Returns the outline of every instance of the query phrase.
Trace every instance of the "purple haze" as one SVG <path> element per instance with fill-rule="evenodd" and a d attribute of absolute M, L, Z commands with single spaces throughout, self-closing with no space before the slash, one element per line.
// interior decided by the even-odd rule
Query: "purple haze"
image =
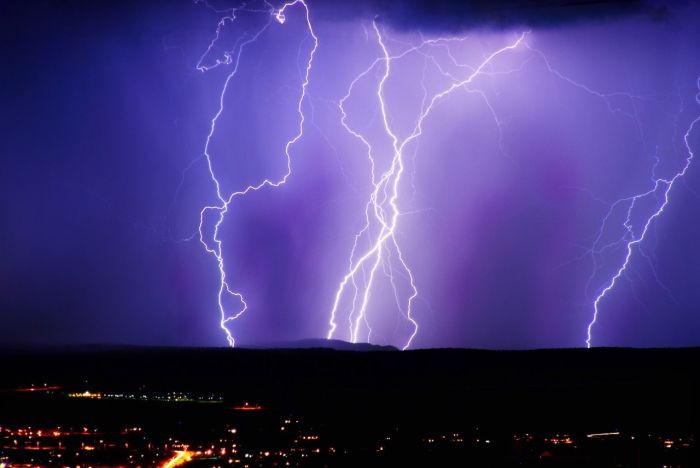
<path fill-rule="evenodd" d="M 376 274 L 358 338 L 376 343 L 403 346 L 414 329 L 403 314 L 412 290 L 396 255 L 400 250 L 418 291 L 410 313 L 419 326 L 411 347 L 526 348 L 584 346 L 594 301 L 624 261 L 627 205 L 614 202 L 652 189 L 654 178 L 669 178 L 682 169 L 688 155 L 683 136 L 700 111 L 695 99 L 700 73 L 698 6 L 689 4 L 661 18 L 633 15 L 505 26 L 469 22 L 464 30 L 442 29 L 436 23 L 379 16 L 375 23 L 391 56 L 427 40 L 445 38 L 395 60 L 383 88 L 388 120 L 399 139 L 409 136 L 425 101 L 451 84 L 451 76 L 463 79 L 490 55 L 529 31 L 518 46 L 495 57 L 469 85 L 442 99 L 424 120 L 423 133 L 404 149 L 405 172 L 399 184 L 396 248 L 389 246 L 387 263 Z M 102 342 L 225 345 L 217 307 L 218 273 L 215 260 L 198 241 L 199 211 L 217 200 L 202 151 L 231 64 L 199 72 L 220 62 L 271 19 L 267 11 L 242 12 L 221 27 L 218 41 L 204 57 L 222 16 L 201 3 L 93 6 L 73 1 L 76 10 L 31 12 L 20 6 L 9 7 L 13 25 L 4 29 L 2 50 L 10 75 L 4 82 L 1 192 L 5 201 L 0 282 L 2 341 L 54 343 Z M 384 129 L 377 91 L 386 67 L 373 23 L 372 2 L 363 2 L 362 13 L 345 18 L 308 2 L 318 43 L 303 105 L 303 136 L 290 149 L 293 173 L 282 187 L 262 189 L 233 200 L 219 230 L 228 283 L 249 304 L 244 316 L 227 324 L 239 344 L 326 337 L 335 293 L 348 268 L 354 237 L 365 224 L 365 207 L 373 188 L 366 146 L 343 127 L 339 105 L 353 80 L 379 58 L 381 62 L 357 84 L 344 104 L 347 124 L 371 141 L 378 174 L 391 167 L 391 139 Z M 592 342 L 596 346 L 679 346 L 700 344 L 699 300 L 700 176 L 694 164 L 669 192 L 669 203 L 634 250 L 628 268 L 601 302 Z M 296 135 L 301 84 L 313 44 L 299 4 L 243 50 L 237 74 L 229 83 L 208 153 L 224 194 L 285 175 L 285 144 Z M 657 192 L 636 204 L 628 222 L 633 237 L 661 203 Z M 340 326 L 332 338 L 350 339 L 351 293 L 337 309 Z M 203 222 L 203 239 L 211 240 L 215 219 Z M 687 139 L 692 149 L 700 145 L 700 128 Z M 393 265 L 396 294 L 386 273 Z M 225 296 L 227 311 L 241 306 Z"/>

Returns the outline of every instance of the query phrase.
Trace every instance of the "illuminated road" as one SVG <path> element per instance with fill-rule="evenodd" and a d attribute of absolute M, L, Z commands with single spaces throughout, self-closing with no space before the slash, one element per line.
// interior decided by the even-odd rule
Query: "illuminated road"
<path fill-rule="evenodd" d="M 180 451 L 176 451 L 174 456 L 168 460 L 164 462 L 161 466 L 161 468 L 170 468 L 183 465 L 188 462 L 192 459 L 193 452 L 188 451 L 185 446 L 185 449 Z"/>

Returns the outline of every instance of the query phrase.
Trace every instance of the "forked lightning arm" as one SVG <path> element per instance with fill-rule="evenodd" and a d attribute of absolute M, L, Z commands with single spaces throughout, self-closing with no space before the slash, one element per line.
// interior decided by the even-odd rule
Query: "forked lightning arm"
<path fill-rule="evenodd" d="M 333 296 L 327 338 L 346 337 L 352 341 L 371 340 L 371 318 L 368 311 L 379 276 L 383 275 L 389 280 L 397 308 L 410 330 L 402 348 L 410 347 L 419 329 L 412 306 L 418 295 L 414 275 L 407 263 L 397 237 L 397 226 L 402 212 L 399 205 L 407 148 L 422 136 L 424 123 L 439 102 L 458 90 L 477 94 L 483 98 L 500 132 L 500 121 L 485 92 L 475 86 L 476 79 L 483 76 L 515 73 L 522 70 L 527 62 L 539 58 L 551 74 L 597 99 L 603 99 L 610 112 L 623 114 L 638 121 L 636 115 L 625 112 L 613 105 L 613 98 L 645 99 L 628 93 L 600 93 L 554 69 L 545 54 L 524 42 L 528 33 L 522 33 L 511 43 L 492 52 L 476 64 L 460 64 L 452 54 L 449 44 L 468 39 L 454 36 L 425 40 L 416 45 L 407 44 L 407 48 L 399 54 L 391 55 L 383 32 L 375 20 L 372 26 L 381 55 L 351 81 L 346 93 L 337 103 L 342 127 L 364 146 L 371 170 L 371 192 L 364 208 L 364 225 L 354 237 L 347 268 Z M 200 215 L 199 238 L 206 251 L 216 259 L 220 279 L 217 300 L 221 319 L 220 324 L 231 347 L 236 342 L 229 325 L 247 311 L 247 304 L 242 294 L 231 288 L 226 272 L 219 230 L 233 201 L 251 192 L 284 185 L 292 174 L 291 148 L 303 137 L 306 118 L 303 110 L 319 40 L 312 25 L 309 8 L 305 0 L 293 0 L 276 9 L 265 0 L 266 9 L 231 9 L 218 22 L 214 37 L 197 64 L 197 69 L 203 72 L 222 66 L 231 67 L 219 96 L 219 106 L 211 121 L 203 152 L 216 193 L 217 202 L 202 209 Z M 259 183 L 225 195 L 213 165 L 210 144 L 225 106 L 224 101 L 230 83 L 238 73 L 242 52 L 275 23 L 285 24 L 286 14 L 292 7 L 303 8 L 309 36 L 313 39 L 313 46 L 309 54 L 297 104 L 298 132 L 283 146 L 287 170 L 279 179 L 267 178 Z M 661 214 L 669 203 L 669 194 L 676 181 L 686 174 L 694 158 L 689 139 L 699 120 L 698 116 L 689 126 L 684 136 L 687 155 L 684 166 L 670 178 L 658 178 L 653 169 L 651 189 L 616 201 L 604 219 L 598 238 L 589 253 L 595 252 L 606 223 L 616 207 L 627 202 L 626 235 L 616 243 L 626 245 L 626 254 L 622 264 L 609 279 L 593 302 L 593 316 L 587 328 L 586 346 L 591 347 L 591 332 L 599 316 L 600 303 L 615 286 L 628 267 L 634 248 L 644 240 L 651 225 Z M 401 138 L 391 124 L 392 116 L 396 111 L 385 98 L 385 88 L 393 76 L 392 63 L 412 54 L 424 56 L 426 67 L 430 62 L 451 84 L 430 97 L 425 83 L 425 67 L 422 76 L 423 101 L 409 134 Z M 361 80 L 374 78 L 373 74 L 380 66 L 382 71 L 373 96 L 381 112 L 382 131 L 392 144 L 388 167 L 382 170 L 370 137 L 351 125 L 346 105 Z M 235 47 L 212 65 L 204 65 L 205 59 L 218 41 L 222 30 L 227 24 L 236 20 L 236 13 L 241 10 L 269 14 L 269 21 L 252 34 L 245 35 L 235 43 Z M 647 217 L 640 232 L 635 235 L 630 218 L 637 201 L 649 196 L 659 196 L 663 199 L 657 210 Z M 532 57 L 519 68 L 503 71 L 492 70 L 497 58 L 517 48 L 531 51 Z M 445 69 L 431 52 L 434 47 L 445 51 L 453 67 L 467 73 L 461 78 Z M 224 302 L 226 298 L 235 298 L 241 306 L 231 311 Z M 213 226 L 206 223 L 213 213 Z M 212 235 L 204 234 L 208 226 Z M 700 105 L 700 93 L 695 98 Z"/>
<path fill-rule="evenodd" d="M 280 179 L 266 179 L 256 185 L 250 185 L 241 190 L 226 195 L 222 194 L 221 185 L 214 169 L 210 152 L 210 142 L 216 131 L 217 122 L 224 110 L 224 99 L 229 85 L 238 72 L 241 56 L 246 47 L 257 40 L 270 26 L 270 20 L 251 37 L 240 44 L 234 60 L 230 54 L 225 54 L 226 58 L 225 62 L 218 62 L 214 67 L 205 68 L 201 59 L 197 68 L 204 71 L 222 64 L 233 64 L 233 69 L 227 76 L 219 98 L 219 108 L 211 121 L 210 130 L 207 136 L 204 151 L 210 176 L 216 188 L 217 204 L 204 207 L 200 213 L 199 238 L 206 251 L 215 257 L 219 271 L 220 283 L 217 298 L 218 305 L 221 317 L 220 326 L 225 333 L 230 346 L 234 346 L 235 340 L 227 324 L 241 317 L 247 311 L 247 304 L 242 294 L 232 289 L 227 278 L 221 240 L 219 236 L 219 229 L 233 200 L 250 192 L 259 190 L 267 187 L 272 188 L 285 184 L 292 173 L 290 149 L 303 135 L 305 116 L 302 108 L 306 97 L 314 56 L 318 46 L 318 39 L 311 24 L 308 6 L 304 0 L 295 0 L 284 4 L 279 10 L 270 9 L 269 14 L 282 25 L 286 20 L 285 12 L 291 7 L 298 6 L 304 9 L 308 31 L 313 40 L 313 46 L 310 52 L 297 106 L 299 118 L 298 130 L 294 137 L 285 143 L 284 152 L 286 160 L 286 171 Z M 205 217 L 210 210 L 217 214 L 212 236 L 207 239 L 204 233 Z M 226 295 L 239 299 L 241 306 L 239 310 L 228 311 L 223 302 Z M 235 14 L 233 13 L 220 21 L 217 27 L 216 36 L 205 53 L 209 51 L 219 36 L 220 29 L 225 22 L 235 20 Z"/>
<path fill-rule="evenodd" d="M 350 256 L 348 270 L 339 284 L 331 310 L 327 338 L 333 338 L 338 330 L 338 313 L 347 290 L 351 286 L 350 308 L 347 314 L 350 341 L 355 342 L 359 340 L 360 326 L 365 323 L 368 337 L 371 331 L 367 317 L 367 309 L 379 266 L 384 263 L 383 272 L 389 279 L 396 297 L 396 280 L 391 259 L 397 259 L 399 271 L 408 279 L 408 294 L 405 300 L 405 307 L 399 309 L 413 328 L 402 349 L 408 349 L 420 328 L 413 316 L 412 305 L 418 294 L 413 274 L 406 262 L 396 236 L 398 222 L 401 212 L 398 203 L 400 195 L 399 185 L 405 169 L 404 156 L 406 147 L 422 134 L 424 121 L 431 113 L 437 103 L 455 90 L 462 89 L 470 91 L 468 87 L 500 55 L 519 46 L 526 36 L 524 32 L 514 42 L 490 54 L 477 67 L 469 67 L 471 72 L 465 79 L 459 79 L 441 70 L 443 75 L 452 79 L 452 85 L 425 101 L 416 119 L 412 132 L 401 140 L 391 126 L 389 114 L 391 110 L 384 97 L 385 86 L 391 75 L 393 61 L 404 57 L 411 53 L 420 53 L 424 47 L 455 38 L 423 41 L 420 45 L 410 48 L 396 56 L 391 56 L 379 27 L 374 20 L 373 28 L 383 55 L 352 81 L 347 93 L 340 101 L 341 123 L 348 132 L 361 141 L 366 148 L 371 168 L 373 189 L 365 208 L 365 225 L 355 236 Z M 380 107 L 384 131 L 392 143 L 393 153 L 389 169 L 377 179 L 376 172 L 377 164 L 374 157 L 375 151 L 368 138 L 348 124 L 345 103 L 350 97 L 356 84 L 365 77 L 380 63 L 384 66 L 384 71 L 376 89 L 376 98 Z M 360 250 L 358 244 L 366 239 L 370 245 L 364 250 Z M 378 232 L 373 237 L 371 229 L 374 224 L 379 226 Z M 369 273 L 368 281 L 364 281 L 367 269 Z M 401 304 L 397 296 L 396 303 Z M 358 293 L 361 298 L 358 304 Z"/>
<path fill-rule="evenodd" d="M 663 213 L 669 202 L 669 193 L 679 179 L 685 175 L 691 166 L 695 155 L 688 139 L 700 120 L 700 115 L 691 122 L 684 135 L 683 140 L 687 154 L 684 165 L 671 178 L 657 178 L 654 173 L 653 187 L 648 191 L 620 200 L 611 206 L 608 217 L 614 206 L 622 202 L 629 202 L 627 216 L 624 225 L 629 235 L 626 240 L 626 252 L 623 263 L 602 289 L 593 302 L 593 316 L 587 328 L 586 344 L 589 349 L 592 345 L 592 330 L 598 319 L 600 310 L 600 303 L 615 286 L 628 267 L 635 247 L 643 242 L 653 222 Z M 646 197 L 660 194 L 662 200 L 656 211 L 649 216 L 644 223 L 640 233 L 635 236 L 631 226 L 631 214 L 637 202 Z M 700 105 L 700 91 L 695 97 L 696 103 Z M 697 83 L 699 92 L 700 90 L 700 77 Z"/>

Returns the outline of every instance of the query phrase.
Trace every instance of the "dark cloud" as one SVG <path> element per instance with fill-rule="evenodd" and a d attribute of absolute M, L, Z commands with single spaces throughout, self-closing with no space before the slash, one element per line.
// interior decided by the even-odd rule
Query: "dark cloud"
<path fill-rule="evenodd" d="M 316 14 L 335 19 L 377 18 L 399 29 L 453 31 L 474 28 L 551 27 L 578 22 L 607 21 L 626 16 L 638 15 L 658 20 L 669 16 L 669 5 L 677 5 L 684 2 L 663 3 L 640 0 L 381 0 L 309 0 Z"/>

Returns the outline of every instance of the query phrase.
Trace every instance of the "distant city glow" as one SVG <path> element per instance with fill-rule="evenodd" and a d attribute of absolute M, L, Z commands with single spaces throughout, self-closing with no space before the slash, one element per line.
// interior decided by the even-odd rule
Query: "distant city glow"
<path fill-rule="evenodd" d="M 161 466 L 164 468 L 170 468 L 183 465 L 188 462 L 192 460 L 193 453 L 187 450 L 186 445 L 182 450 L 176 451 L 174 456 Z"/>

